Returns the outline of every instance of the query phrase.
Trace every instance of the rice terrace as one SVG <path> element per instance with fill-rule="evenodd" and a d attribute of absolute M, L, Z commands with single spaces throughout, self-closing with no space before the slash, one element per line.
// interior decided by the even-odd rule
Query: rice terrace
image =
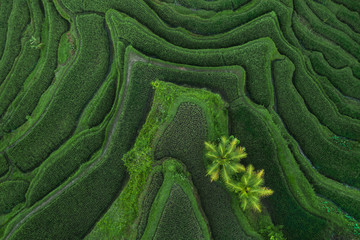
<path fill-rule="evenodd" d="M 0 240 L 234 240 L 360 240 L 360 0 L 0 0 Z"/>

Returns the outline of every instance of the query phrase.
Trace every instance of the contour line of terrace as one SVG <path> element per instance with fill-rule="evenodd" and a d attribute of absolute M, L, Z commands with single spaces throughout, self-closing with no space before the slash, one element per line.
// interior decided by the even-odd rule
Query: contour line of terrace
<path fill-rule="evenodd" d="M 183 67 L 167 65 L 163 63 L 157 62 L 153 60 L 149 60 L 131 51 L 128 57 L 129 58 L 128 63 L 125 83 L 124 87 L 124 91 L 121 97 L 120 105 L 115 118 L 110 128 L 108 136 L 102 152 L 98 159 L 92 163 L 78 175 L 64 186 L 54 193 L 39 205 L 37 206 L 23 217 L 12 229 L 10 232 L 4 239 L 5 240 L 9 239 L 14 232 L 29 218 L 39 210 L 46 206 L 48 204 L 54 199 L 80 179 L 94 167 L 103 157 L 106 153 L 108 149 L 112 137 L 115 131 L 118 121 L 120 118 L 123 108 L 124 100 L 127 94 L 128 87 L 130 79 L 130 73 L 133 66 L 136 62 L 150 63 L 154 65 L 176 69 L 184 71 L 209 72 L 210 70 L 192 69 L 188 67 Z M 243 72 L 239 69 L 240 70 L 224 70 L 223 72 L 231 72 L 236 75 L 241 79 Z M 211 70 L 216 72 L 221 72 L 217 70 Z"/>

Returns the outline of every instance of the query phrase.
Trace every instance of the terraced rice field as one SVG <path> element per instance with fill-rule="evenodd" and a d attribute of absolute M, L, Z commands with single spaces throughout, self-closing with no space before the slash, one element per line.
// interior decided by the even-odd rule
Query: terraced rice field
<path fill-rule="evenodd" d="M 96 240 L 109 239 L 148 240 L 210 239 L 219 240 L 265 239 L 312 240 L 360 240 L 360 0 L 54 0 L 0 0 L 0 240 Z M 205 141 L 214 142 L 224 135 L 237 137 L 248 155 L 242 162 L 264 170 L 265 185 L 275 192 L 262 200 L 263 211 L 259 213 L 241 209 L 238 198 L 220 182 L 212 182 L 206 174 Z M 281 225 L 284 238 L 271 237 L 264 229 Z"/>

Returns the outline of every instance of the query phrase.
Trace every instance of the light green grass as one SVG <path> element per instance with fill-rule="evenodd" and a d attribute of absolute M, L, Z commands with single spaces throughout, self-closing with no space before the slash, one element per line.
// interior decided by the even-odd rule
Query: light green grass
<path fill-rule="evenodd" d="M 59 43 L 58 54 L 58 64 L 66 64 L 69 58 L 75 54 L 76 47 L 75 43 L 75 39 L 73 35 L 69 32 L 67 32 L 62 35 Z"/>

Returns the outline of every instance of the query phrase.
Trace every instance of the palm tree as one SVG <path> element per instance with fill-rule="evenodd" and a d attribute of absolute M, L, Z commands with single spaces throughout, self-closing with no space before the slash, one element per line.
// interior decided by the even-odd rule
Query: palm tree
<path fill-rule="evenodd" d="M 240 147 L 236 148 L 236 145 L 240 143 L 240 141 L 232 136 L 228 139 L 223 135 L 217 148 L 214 144 L 209 142 L 205 142 L 205 146 L 208 151 L 205 156 L 209 158 L 213 161 L 212 162 L 207 169 L 207 175 L 210 175 L 211 179 L 211 182 L 218 180 L 220 172 L 225 183 L 229 181 L 232 174 L 237 173 L 241 171 L 245 171 L 245 167 L 239 163 L 241 159 L 246 157 L 247 155 L 244 147 Z"/>
<path fill-rule="evenodd" d="M 241 202 L 241 206 L 244 211 L 249 205 L 255 210 L 261 212 L 260 198 L 273 194 L 273 190 L 269 189 L 270 188 L 263 187 L 264 181 L 263 177 L 264 175 L 264 171 L 263 169 L 257 172 L 254 172 L 254 167 L 250 164 L 246 169 L 246 171 L 241 178 L 240 182 L 235 182 L 231 181 L 226 184 L 232 190 L 239 194 L 239 198 Z"/>

